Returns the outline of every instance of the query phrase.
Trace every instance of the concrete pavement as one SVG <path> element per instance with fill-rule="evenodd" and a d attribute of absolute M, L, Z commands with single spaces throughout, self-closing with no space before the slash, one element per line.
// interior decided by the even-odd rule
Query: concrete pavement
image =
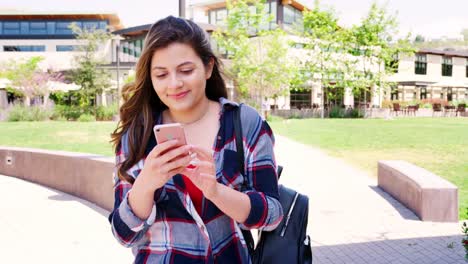
<path fill-rule="evenodd" d="M 310 201 L 309 222 L 308 230 L 312 240 L 314 263 L 429 263 L 440 264 L 464 263 L 464 251 L 460 242 L 462 238 L 460 223 L 442 223 L 422 222 L 414 214 L 376 186 L 376 180 L 360 170 L 338 159 L 328 156 L 323 152 L 277 135 L 275 150 L 278 164 L 285 166 L 280 182 L 309 196 Z M 112 236 L 107 218 L 107 212 L 83 200 L 55 190 L 13 178 L 0 175 L 0 235 L 0 263 L 131 263 L 133 257 L 130 250 L 119 245 Z"/>
<path fill-rule="evenodd" d="M 308 230 L 312 240 L 314 263 L 448 263 L 464 263 L 464 250 L 461 244 L 461 223 L 437 223 L 420 221 L 417 216 L 389 195 L 378 188 L 376 179 L 339 159 L 328 156 L 323 151 L 301 144 L 277 135 L 275 151 L 278 164 L 284 165 L 283 174 L 279 182 L 290 186 L 309 196 L 310 206 Z"/>
<path fill-rule="evenodd" d="M 16 264 L 31 263 L 71 263 L 81 264 L 88 263 L 131 263 L 133 259 L 130 250 L 119 245 L 113 237 L 107 219 L 108 212 L 86 201 L 62 192 L 15 178 L 0 175 L 0 263 L 12 263 Z"/>

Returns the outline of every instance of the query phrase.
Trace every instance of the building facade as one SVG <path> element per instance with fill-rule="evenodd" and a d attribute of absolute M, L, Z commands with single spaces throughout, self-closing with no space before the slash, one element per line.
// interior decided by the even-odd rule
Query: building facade
<path fill-rule="evenodd" d="M 415 100 L 436 99 L 447 100 L 448 102 L 461 100 L 468 101 L 468 52 L 447 51 L 431 49 L 420 49 L 414 56 L 401 58 L 398 63 L 398 69 L 396 73 L 388 78 L 395 84 L 391 91 L 387 91 L 385 98 L 389 100 L 411 101 Z"/>
<path fill-rule="evenodd" d="M 79 46 L 85 44 L 76 39 L 72 31 L 69 27 L 72 23 L 83 29 L 100 29 L 109 31 L 113 31 L 122 28 L 119 17 L 114 14 L 90 13 L 42 13 L 0 12 L 0 63 L 6 63 L 12 60 L 17 61 L 26 60 L 30 58 L 39 56 L 43 58 L 39 65 L 43 71 L 64 72 L 74 68 L 74 56 L 77 54 Z M 112 62 L 114 40 L 110 40 L 99 47 L 99 54 L 105 61 Z M 5 79 L 0 82 L 0 107 L 5 108 L 11 96 L 4 88 L 9 84 Z"/>

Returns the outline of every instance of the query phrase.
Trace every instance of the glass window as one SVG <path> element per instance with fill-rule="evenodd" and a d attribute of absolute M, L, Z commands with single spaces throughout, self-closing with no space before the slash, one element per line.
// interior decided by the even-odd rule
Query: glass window
<path fill-rule="evenodd" d="M 56 47 L 56 51 L 59 52 L 64 52 L 79 51 L 83 48 L 85 47 L 81 45 L 57 45 Z"/>
<path fill-rule="evenodd" d="M 275 2 L 270 2 L 270 14 L 271 14 L 273 18 L 271 22 L 270 23 L 270 29 L 272 29 L 276 28 L 278 22 L 277 19 L 277 3 Z"/>
<path fill-rule="evenodd" d="M 311 91 L 309 90 L 297 91 L 291 90 L 290 93 L 290 107 L 292 108 L 296 108 L 300 109 L 305 108 L 311 108 Z"/>
<path fill-rule="evenodd" d="M 398 87 L 392 87 L 391 90 L 391 100 L 398 100 L 398 94 L 399 96 Z"/>
<path fill-rule="evenodd" d="M 92 31 L 93 30 L 95 30 L 99 28 L 99 26 L 98 22 L 92 21 L 86 21 L 88 22 L 83 22 L 83 27 L 81 28 Z"/>
<path fill-rule="evenodd" d="M 56 22 L 47 22 L 47 34 L 49 35 L 53 35 L 55 34 L 56 26 Z"/>
<path fill-rule="evenodd" d="M 102 21 L 100 22 L 99 23 L 99 29 L 107 30 L 105 29 L 107 29 L 107 25 L 108 25 L 107 21 Z"/>
<path fill-rule="evenodd" d="M 29 33 L 29 23 L 27 22 L 20 22 L 20 34 L 25 35 Z"/>
<path fill-rule="evenodd" d="M 225 24 L 225 20 L 227 16 L 227 10 L 225 9 L 221 9 L 216 11 L 216 20 L 215 24 L 218 25 L 223 25 Z"/>
<path fill-rule="evenodd" d="M 45 46 L 43 45 L 31 45 L 29 46 L 25 45 L 21 45 L 19 46 L 4 46 L 3 49 L 6 52 L 44 52 L 45 50 Z"/>
<path fill-rule="evenodd" d="M 44 22 L 30 22 L 29 27 L 29 34 L 34 35 L 38 35 L 42 34 L 43 35 L 47 34 L 47 30 L 46 23 Z"/>
<path fill-rule="evenodd" d="M 453 92 L 452 87 L 448 87 L 447 90 L 447 99 L 448 101 L 452 101 L 453 99 Z"/>
<path fill-rule="evenodd" d="M 442 76 L 452 76 L 452 58 L 450 57 L 443 57 L 442 68 Z"/>
<path fill-rule="evenodd" d="M 216 20 L 216 12 L 212 10 L 210 10 L 209 13 L 209 23 L 211 24 L 215 24 Z"/>
<path fill-rule="evenodd" d="M 397 53 L 392 56 L 392 60 L 390 61 L 388 67 L 389 65 L 390 70 L 394 73 L 398 73 L 399 61 L 399 57 L 398 53 Z"/>
<path fill-rule="evenodd" d="M 17 22 L 4 22 L 3 25 L 3 34 L 8 35 L 20 34 L 20 24 Z"/>
<path fill-rule="evenodd" d="M 420 97 L 421 101 L 423 99 L 427 99 L 427 87 L 425 86 L 421 86 L 419 87 L 420 91 Z"/>
<path fill-rule="evenodd" d="M 69 27 L 71 23 L 72 22 L 56 22 L 56 27 L 55 34 L 60 35 L 71 35 L 73 33 L 71 29 Z"/>
<path fill-rule="evenodd" d="M 466 59 L 466 76 L 468 79 L 468 59 Z"/>
<path fill-rule="evenodd" d="M 295 15 L 294 8 L 288 5 L 285 5 L 284 8 L 284 16 L 283 23 L 286 24 L 292 25 L 294 22 L 294 17 Z"/>
<path fill-rule="evenodd" d="M 427 71 L 427 59 L 426 54 L 416 54 L 415 65 L 415 74 L 420 74 L 425 75 Z"/>

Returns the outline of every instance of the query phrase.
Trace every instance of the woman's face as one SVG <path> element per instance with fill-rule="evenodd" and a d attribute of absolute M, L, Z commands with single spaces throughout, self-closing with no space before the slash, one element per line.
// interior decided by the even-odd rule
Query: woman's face
<path fill-rule="evenodd" d="M 202 100 L 207 99 L 205 92 L 206 80 L 210 78 L 213 66 L 212 60 L 206 67 L 190 45 L 179 43 L 173 43 L 166 47 L 156 50 L 153 55 L 151 61 L 151 80 L 155 91 L 161 100 L 170 110 L 181 111 L 189 111 L 198 105 Z"/>

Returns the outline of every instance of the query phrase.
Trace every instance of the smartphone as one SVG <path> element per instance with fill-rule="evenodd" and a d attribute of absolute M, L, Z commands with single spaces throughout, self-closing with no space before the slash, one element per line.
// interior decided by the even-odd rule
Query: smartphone
<path fill-rule="evenodd" d="M 180 123 L 171 123 L 173 124 L 169 124 L 155 125 L 153 129 L 157 143 L 160 144 L 166 141 L 168 141 L 174 139 L 178 139 L 179 143 L 183 145 L 187 144 L 184 129 Z"/>

